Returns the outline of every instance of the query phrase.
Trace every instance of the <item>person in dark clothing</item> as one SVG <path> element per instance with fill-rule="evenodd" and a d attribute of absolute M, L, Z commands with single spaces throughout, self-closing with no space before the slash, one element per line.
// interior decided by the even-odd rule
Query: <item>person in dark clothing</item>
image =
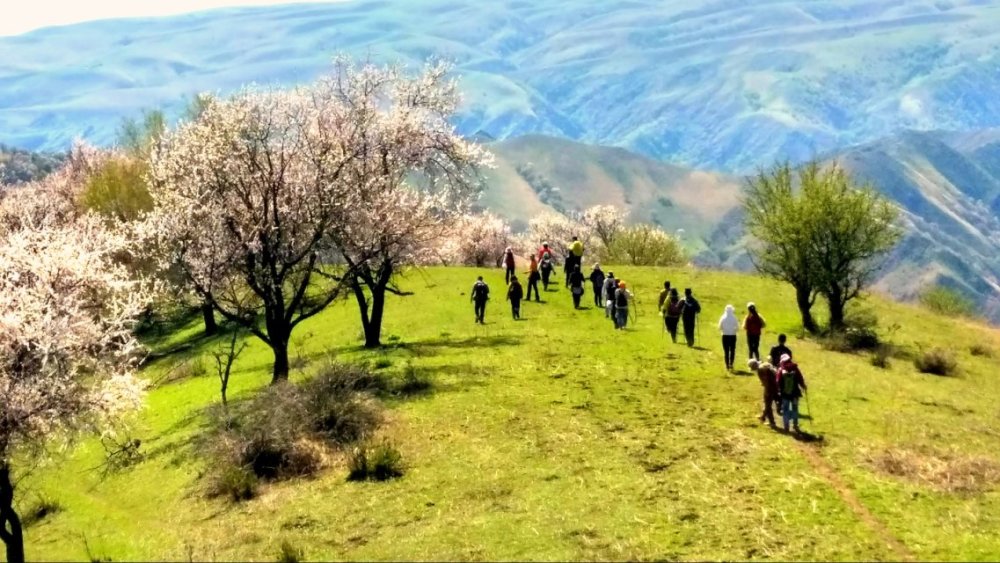
<path fill-rule="evenodd" d="M 671 290 L 671 282 L 667 280 L 664 284 L 664 288 L 659 294 L 657 310 L 664 319 L 665 326 L 666 324 L 666 313 L 665 306 L 669 299 L 670 294 Z"/>
<path fill-rule="evenodd" d="M 575 309 L 580 309 L 580 302 L 582 297 L 585 292 L 585 278 L 580 270 L 580 266 L 578 264 L 570 275 L 569 280 L 569 286 L 573 299 Z"/>
<path fill-rule="evenodd" d="M 555 269 L 551 252 L 550 253 L 546 246 L 546 251 L 541 254 L 539 265 L 540 272 L 544 290 L 547 291 L 550 283 L 550 278 L 552 273 Z"/>
<path fill-rule="evenodd" d="M 574 235 L 567 251 L 565 265 L 565 269 L 567 280 L 565 285 L 570 286 L 570 277 L 576 269 L 582 268 L 582 258 L 584 251 L 583 243 Z"/>
<path fill-rule="evenodd" d="M 507 247 L 502 258 L 502 265 L 505 269 L 505 283 L 509 284 L 511 280 L 515 275 L 515 259 L 513 251 L 511 247 Z"/>
<path fill-rule="evenodd" d="M 769 352 L 770 362 L 772 366 L 776 366 L 780 364 L 780 358 L 784 355 L 788 355 L 791 359 L 793 356 L 792 351 L 786 345 L 787 338 L 785 334 L 779 334 L 778 339 L 778 344 L 772 347 Z"/>
<path fill-rule="evenodd" d="M 479 276 L 471 291 L 471 296 L 470 300 L 474 303 L 475 308 L 476 322 L 480 324 L 485 324 L 484 319 L 486 305 L 489 298 L 489 286 L 483 281 L 483 277 Z"/>
<path fill-rule="evenodd" d="M 615 320 L 615 328 L 621 330 L 625 330 L 627 326 L 629 313 L 629 304 L 631 300 L 631 296 L 624 281 L 619 281 L 618 288 L 615 292 L 613 301 L 614 305 L 614 311 L 613 315 Z"/>
<path fill-rule="evenodd" d="M 760 316 L 754 303 L 750 302 L 747 306 L 748 313 L 743 322 L 743 328 L 746 332 L 748 347 L 749 358 L 760 360 L 760 354 L 759 350 L 761 334 L 766 325 L 764 318 Z"/>
<path fill-rule="evenodd" d="M 693 296 L 691 288 L 686 288 L 685 293 L 684 304 L 682 314 L 683 327 L 686 341 L 689 348 L 695 346 L 695 332 L 697 320 L 697 316 L 701 310 L 700 304 Z"/>
<path fill-rule="evenodd" d="M 799 412 L 798 408 L 799 400 L 807 389 L 804 377 L 797 365 L 792 361 L 790 356 L 784 355 L 781 359 L 781 363 L 776 378 L 782 404 L 782 415 L 784 431 L 788 432 L 790 421 L 795 432 L 799 432 L 798 422 L 799 418 Z"/>
<path fill-rule="evenodd" d="M 776 378 L 777 372 L 771 363 L 762 363 L 756 359 L 751 359 L 748 363 L 748 367 L 757 374 L 763 390 L 763 411 L 759 418 L 761 422 L 767 421 L 772 428 L 776 426 L 773 409 L 775 405 L 780 410 L 780 401 Z"/>
<path fill-rule="evenodd" d="M 670 335 L 673 343 L 677 343 L 677 336 L 678 328 L 684 308 L 684 302 L 679 298 L 679 294 L 676 288 L 670 290 L 669 296 L 664 305 L 664 316 L 666 329 Z"/>
<path fill-rule="evenodd" d="M 590 279 L 594 295 L 595 305 L 596 307 L 601 308 L 605 305 L 602 299 L 603 288 L 605 279 L 605 275 L 601 269 L 599 264 L 595 264 L 590 275 Z"/>
<path fill-rule="evenodd" d="M 603 287 L 603 294 L 606 317 L 612 319 L 614 322 L 613 309 L 613 303 L 614 295 L 618 285 L 618 281 L 615 277 L 613 272 L 609 271 L 605 280 Z"/>
<path fill-rule="evenodd" d="M 524 295 L 523 288 L 515 275 L 511 277 L 511 281 L 509 287 L 508 286 L 507 299 L 511 302 L 513 319 L 518 321 L 520 318 L 520 305 Z"/>

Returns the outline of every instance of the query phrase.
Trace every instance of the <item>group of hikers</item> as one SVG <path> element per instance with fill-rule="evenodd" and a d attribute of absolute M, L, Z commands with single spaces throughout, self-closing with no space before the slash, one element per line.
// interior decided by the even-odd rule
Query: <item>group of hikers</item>
<path fill-rule="evenodd" d="M 786 335 L 780 335 L 778 344 L 771 348 L 769 361 L 761 363 L 760 342 L 766 322 L 752 301 L 742 321 L 737 317 L 734 305 L 727 305 L 718 323 L 726 369 L 731 373 L 734 369 L 738 333 L 742 330 L 746 334 L 749 359 L 748 367 L 757 373 L 763 388 L 764 408 L 759 420 L 776 426 L 772 407 L 777 407 L 782 417 L 784 430 L 788 431 L 790 425 L 798 433 L 798 402 L 806 388 L 805 381 L 786 344 Z M 591 283 L 595 307 L 604 309 L 606 318 L 611 319 L 616 330 L 624 330 L 628 324 L 630 312 L 634 312 L 635 300 L 626 283 L 610 271 L 606 275 L 598 264 L 594 264 L 588 277 L 584 277 L 582 270 L 584 244 L 574 236 L 564 256 L 565 287 L 569 287 L 575 309 L 580 309 L 587 280 Z M 538 285 L 540 280 L 545 291 L 549 290 L 555 268 L 555 253 L 548 243 L 544 243 L 531 257 L 527 273 L 527 297 L 516 273 L 515 254 L 510 246 L 496 263 L 505 269 L 506 300 L 510 302 L 513 319 L 519 320 L 521 302 L 534 296 L 536 301 L 541 301 Z M 691 288 L 684 289 L 684 298 L 668 280 L 659 295 L 658 310 L 663 319 L 663 328 L 677 344 L 678 329 L 682 328 L 687 347 L 694 347 L 698 341 L 698 319 L 702 309 Z M 480 275 L 471 292 L 477 323 L 483 324 L 490 289 Z"/>

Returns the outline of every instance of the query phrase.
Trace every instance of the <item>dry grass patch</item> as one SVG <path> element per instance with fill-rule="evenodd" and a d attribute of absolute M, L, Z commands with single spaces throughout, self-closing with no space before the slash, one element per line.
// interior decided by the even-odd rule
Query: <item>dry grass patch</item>
<path fill-rule="evenodd" d="M 969 457 L 951 453 L 920 452 L 896 448 L 865 453 L 866 461 L 879 472 L 929 486 L 937 490 L 952 493 L 979 493 L 987 490 L 1000 481 L 1000 464 L 991 459 L 982 457 Z"/>

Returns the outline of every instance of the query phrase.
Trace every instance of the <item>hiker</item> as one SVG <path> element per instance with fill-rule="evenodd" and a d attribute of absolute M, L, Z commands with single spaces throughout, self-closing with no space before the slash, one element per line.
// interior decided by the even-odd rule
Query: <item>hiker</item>
<path fill-rule="evenodd" d="M 538 249 L 537 253 L 537 257 L 540 262 L 545 254 L 549 254 L 550 258 L 553 253 L 552 249 L 550 249 L 548 242 L 543 242 L 542 247 Z"/>
<path fill-rule="evenodd" d="M 759 352 L 761 334 L 766 325 L 764 318 L 760 316 L 753 301 L 747 304 L 747 315 L 744 320 L 742 325 L 746 335 L 748 348 L 749 358 L 760 360 L 760 350 Z"/>
<path fill-rule="evenodd" d="M 483 280 L 483 276 L 478 276 L 477 280 L 472 288 L 470 300 L 474 302 L 476 319 L 476 323 L 481 324 L 485 324 L 484 319 L 486 304 L 489 298 L 489 287 Z"/>
<path fill-rule="evenodd" d="M 600 308 L 604 306 L 602 298 L 603 288 L 605 276 L 599 264 L 595 264 L 590 275 L 595 302 L 595 307 Z"/>
<path fill-rule="evenodd" d="M 778 339 L 778 343 L 770 349 L 769 355 L 772 366 L 776 366 L 780 364 L 780 358 L 784 355 L 788 355 L 791 359 L 793 356 L 792 351 L 786 345 L 787 338 L 785 334 L 779 334 Z"/>
<path fill-rule="evenodd" d="M 614 294 L 614 310 L 615 326 L 616 330 L 624 330 L 627 326 L 629 310 L 629 303 L 631 296 L 627 289 L 627 284 L 623 281 L 619 281 L 618 288 Z"/>
<path fill-rule="evenodd" d="M 658 310 L 663 311 L 664 309 L 664 304 L 668 301 L 671 290 L 671 281 L 664 281 L 664 289 L 660 293 L 658 299 Z"/>
<path fill-rule="evenodd" d="M 501 267 L 505 267 L 505 284 L 509 284 L 515 275 L 515 257 L 512 248 L 508 246 L 505 251 L 501 261 Z"/>
<path fill-rule="evenodd" d="M 737 339 L 737 333 L 739 329 L 739 321 L 735 314 L 735 308 L 731 305 L 726 305 L 725 311 L 718 323 L 718 327 L 722 335 L 722 343 L 727 371 L 733 372 Z"/>
<path fill-rule="evenodd" d="M 539 268 L 544 289 L 547 291 L 550 283 L 550 276 L 554 270 L 554 266 L 551 252 L 547 250 L 547 244 L 545 244 L 546 250 L 542 255 L 540 259 Z"/>
<path fill-rule="evenodd" d="M 798 423 L 799 417 L 798 404 L 803 392 L 808 390 L 800 370 L 788 354 L 781 356 L 780 363 L 780 368 L 777 373 L 776 380 L 781 399 L 783 427 L 786 433 L 789 429 L 789 422 L 791 422 L 796 433 L 800 432 Z"/>
<path fill-rule="evenodd" d="M 669 296 L 664 306 L 664 316 L 666 329 L 670 335 L 673 343 L 677 343 L 677 334 L 678 328 L 684 308 L 684 302 L 679 298 L 679 294 L 676 288 L 670 290 Z"/>
<path fill-rule="evenodd" d="M 685 288 L 685 297 L 683 301 L 683 308 L 681 313 L 683 326 L 686 342 L 688 347 L 693 347 L 695 344 L 695 333 L 697 317 L 701 310 L 700 304 L 693 296 L 691 288 Z"/>
<path fill-rule="evenodd" d="M 511 303 L 513 319 L 518 321 L 520 318 L 520 305 L 524 294 L 523 292 L 523 288 L 515 275 L 511 277 L 511 281 L 507 293 L 507 298 Z"/>
<path fill-rule="evenodd" d="M 528 286 L 526 299 L 530 302 L 533 289 L 536 298 L 536 302 L 540 302 L 540 296 L 538 286 L 538 282 L 540 278 L 538 262 L 535 256 L 533 254 L 530 258 L 529 271 L 527 272 L 528 276 Z"/>
<path fill-rule="evenodd" d="M 576 269 L 582 266 L 582 258 L 584 251 L 583 243 L 575 236 L 574 236 L 567 252 L 565 263 L 567 280 L 566 285 L 569 286 L 569 278 Z"/>
<path fill-rule="evenodd" d="M 585 278 L 582 273 L 579 265 L 576 265 L 573 272 L 570 275 L 568 282 L 572 296 L 575 309 L 579 309 L 581 299 L 585 291 Z"/>
<path fill-rule="evenodd" d="M 614 294 L 617 289 L 618 283 L 612 271 L 609 271 L 605 280 L 603 288 L 603 293 L 606 317 L 615 321 L 613 313 Z"/>
<path fill-rule="evenodd" d="M 750 359 L 748 363 L 748 367 L 757 374 L 763 390 L 763 411 L 759 418 L 761 422 L 767 421 L 772 428 L 776 427 L 772 405 L 777 406 L 780 413 L 780 403 L 777 382 L 777 372 L 772 364 L 766 362 L 762 363 L 757 359 Z"/>

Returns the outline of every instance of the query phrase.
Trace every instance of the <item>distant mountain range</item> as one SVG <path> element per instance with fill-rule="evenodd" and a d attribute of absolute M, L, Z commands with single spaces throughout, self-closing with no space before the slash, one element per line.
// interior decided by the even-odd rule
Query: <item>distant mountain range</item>
<path fill-rule="evenodd" d="M 455 59 L 468 100 L 457 125 L 466 132 L 484 131 L 498 139 L 537 133 L 626 148 L 645 155 L 702 169 L 744 172 L 782 157 L 796 160 L 893 135 L 903 128 L 963 130 L 1000 126 L 1000 10 L 999 3 L 979 0 L 694 0 L 676 3 L 659 0 L 558 0 L 467 2 L 448 0 L 356 0 L 345 2 L 215 11 L 159 19 L 99 21 L 0 38 L 0 142 L 33 149 L 63 149 L 78 134 L 98 143 L 109 143 L 121 118 L 147 107 L 181 108 L 183 97 L 201 91 L 230 91 L 248 82 L 290 84 L 310 79 L 326 69 L 334 53 L 347 52 L 377 60 L 421 61 L 433 56 Z"/>

